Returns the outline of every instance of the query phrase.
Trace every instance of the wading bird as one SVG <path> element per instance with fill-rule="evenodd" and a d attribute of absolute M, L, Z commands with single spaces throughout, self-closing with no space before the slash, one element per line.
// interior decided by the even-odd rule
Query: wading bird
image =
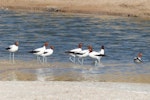
<path fill-rule="evenodd" d="M 82 66 L 84 62 L 84 58 L 86 58 L 89 54 L 89 45 L 87 50 L 83 50 L 78 53 L 76 53 L 76 56 L 78 57 L 78 61 Z"/>
<path fill-rule="evenodd" d="M 76 63 L 76 54 L 81 52 L 82 50 L 82 45 L 84 44 L 80 43 L 78 44 L 78 48 L 67 51 L 64 53 L 68 53 L 70 55 L 69 60 L 74 63 Z M 73 58 L 72 59 L 72 57 L 73 57 Z"/>
<path fill-rule="evenodd" d="M 40 62 L 41 62 L 40 55 L 42 55 L 46 49 L 47 45 L 48 47 L 48 42 L 45 42 L 43 46 L 39 48 L 35 49 L 31 51 L 28 52 L 31 53 L 37 56 L 37 61 Z"/>
<path fill-rule="evenodd" d="M 40 55 L 43 57 L 43 63 L 47 63 L 47 56 L 49 56 L 53 54 L 53 52 L 54 46 L 50 46 L 50 48 L 46 49 L 43 54 Z"/>
<path fill-rule="evenodd" d="M 140 51 L 137 56 L 137 57 L 134 58 L 134 62 L 137 63 L 142 63 L 143 62 L 142 59 L 142 55 L 143 55 Z"/>
<path fill-rule="evenodd" d="M 96 67 L 99 63 L 100 65 L 100 60 L 104 55 L 105 57 L 104 50 L 104 46 L 101 46 L 101 50 L 99 52 L 93 51 L 93 50 L 92 46 L 87 47 L 89 48 L 89 57 L 90 57 L 95 60 L 94 63 Z"/>
<path fill-rule="evenodd" d="M 5 49 L 8 50 L 10 53 L 9 57 L 10 61 L 12 61 L 14 64 L 14 54 L 17 50 L 18 52 L 19 46 L 19 42 L 18 41 L 16 42 L 12 45 L 11 45 L 7 48 Z"/>

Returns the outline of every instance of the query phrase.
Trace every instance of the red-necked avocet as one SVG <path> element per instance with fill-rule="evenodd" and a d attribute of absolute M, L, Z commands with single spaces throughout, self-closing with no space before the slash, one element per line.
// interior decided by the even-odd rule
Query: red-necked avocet
<path fill-rule="evenodd" d="M 84 58 L 88 56 L 89 54 L 89 47 L 88 45 L 88 49 L 80 51 L 79 53 L 76 53 L 76 56 L 78 57 L 78 61 L 82 66 L 84 62 Z"/>
<path fill-rule="evenodd" d="M 46 49 L 47 45 L 48 47 L 48 42 L 45 42 L 43 46 L 39 48 L 35 49 L 31 51 L 28 52 L 34 54 L 37 56 L 37 61 L 41 62 L 40 57 L 39 56 L 43 54 Z"/>
<path fill-rule="evenodd" d="M 89 48 L 89 57 L 93 58 L 94 59 L 96 60 L 94 62 L 96 67 L 99 63 L 100 65 L 100 58 L 101 60 L 102 56 L 105 56 L 104 51 L 104 46 L 101 46 L 101 50 L 99 52 L 93 51 L 93 50 L 92 46 L 87 47 Z"/>
<path fill-rule="evenodd" d="M 137 57 L 134 58 L 134 62 L 137 63 L 142 63 L 143 62 L 142 59 L 142 55 L 143 55 L 140 51 L 137 56 Z"/>
<path fill-rule="evenodd" d="M 54 46 L 50 46 L 50 48 L 46 49 L 43 54 L 40 55 L 43 57 L 43 63 L 47 63 L 47 56 L 49 56 L 53 54 Z"/>
<path fill-rule="evenodd" d="M 82 51 L 82 45 L 84 44 L 80 43 L 78 44 L 78 48 L 67 51 L 64 53 L 68 53 L 70 55 L 69 60 L 74 63 L 76 62 L 75 57 L 76 59 L 76 53 L 78 53 Z M 73 57 L 73 58 L 72 59 L 72 57 Z"/>
<path fill-rule="evenodd" d="M 19 42 L 18 41 L 16 42 L 12 45 L 11 45 L 5 49 L 8 50 L 10 53 L 10 57 L 9 55 L 10 62 L 11 60 L 14 64 L 14 54 L 17 50 L 18 52 L 19 46 Z"/>

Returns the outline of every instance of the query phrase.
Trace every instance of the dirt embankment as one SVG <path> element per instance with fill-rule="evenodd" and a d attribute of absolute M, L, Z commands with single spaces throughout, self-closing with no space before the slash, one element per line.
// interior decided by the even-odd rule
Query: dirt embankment
<path fill-rule="evenodd" d="M 72 0 L 0 0 L 0 6 L 2 9 L 6 9 L 21 10 L 40 11 L 61 12 L 81 13 L 96 14 L 121 16 L 134 17 L 150 18 L 150 0 L 93 0 Z"/>

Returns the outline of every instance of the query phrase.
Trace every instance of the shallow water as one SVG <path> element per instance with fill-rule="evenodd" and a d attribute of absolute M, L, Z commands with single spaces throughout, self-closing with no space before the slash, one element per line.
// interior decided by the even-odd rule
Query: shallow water
<path fill-rule="evenodd" d="M 7 10 L 0 10 L 0 59 L 2 60 L 6 59 L 8 61 L 9 53 L 4 49 L 15 41 L 19 41 L 20 43 L 19 51 L 17 52 L 15 56 L 17 60 L 29 61 L 37 58 L 33 55 L 32 55 L 27 52 L 41 46 L 47 40 L 51 46 L 52 45 L 55 47 L 53 55 L 48 58 L 48 62 L 53 63 L 66 63 L 62 66 L 59 64 L 53 68 L 42 68 L 42 72 L 38 72 L 37 70 L 33 70 L 27 69 L 20 72 L 27 72 L 36 73 L 39 75 L 45 75 L 49 78 L 46 80 L 59 80 L 61 79 L 68 80 L 64 78 L 70 76 L 70 80 L 79 80 L 75 77 L 82 77 L 79 81 L 86 80 L 90 80 L 99 81 L 99 75 L 109 75 L 107 74 L 116 75 L 125 75 L 130 77 L 130 75 L 150 75 L 150 64 L 149 66 L 150 58 L 149 54 L 150 46 L 150 20 L 144 20 L 133 18 L 114 17 L 112 16 L 108 17 L 104 16 L 98 17 L 100 16 L 93 15 L 71 14 L 57 13 L 35 12 L 37 13 L 25 12 L 16 12 Z M 64 52 L 71 49 L 76 48 L 77 44 L 81 42 L 84 43 L 83 49 L 87 49 L 87 45 L 92 45 L 95 51 L 99 51 L 102 44 L 105 46 L 105 52 L 107 56 L 102 58 L 101 61 L 102 65 L 98 67 L 93 66 L 93 61 L 89 58 L 85 58 L 84 66 L 78 68 L 79 64 L 74 65 L 66 68 L 67 65 L 71 65 L 67 55 Z M 137 55 L 138 51 L 143 53 L 143 59 L 144 63 L 139 65 L 133 63 L 133 58 Z M 55 79 L 51 79 L 52 76 L 56 76 Z M 62 68 L 56 68 L 60 66 Z M 88 68 L 85 67 L 88 66 Z"/>

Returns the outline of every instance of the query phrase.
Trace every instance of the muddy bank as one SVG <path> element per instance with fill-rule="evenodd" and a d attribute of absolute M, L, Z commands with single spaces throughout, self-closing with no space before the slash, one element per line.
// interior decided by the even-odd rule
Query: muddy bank
<path fill-rule="evenodd" d="M 95 14 L 102 15 L 112 15 L 119 16 L 134 17 L 138 17 L 143 18 L 150 19 L 150 1 L 148 0 L 135 0 L 137 1 L 129 0 L 91 0 L 53 0 L 15 0 L 0 0 L 0 5 L 1 9 L 8 9 L 19 10 L 38 11 L 58 12 L 62 12 L 77 13 Z"/>

